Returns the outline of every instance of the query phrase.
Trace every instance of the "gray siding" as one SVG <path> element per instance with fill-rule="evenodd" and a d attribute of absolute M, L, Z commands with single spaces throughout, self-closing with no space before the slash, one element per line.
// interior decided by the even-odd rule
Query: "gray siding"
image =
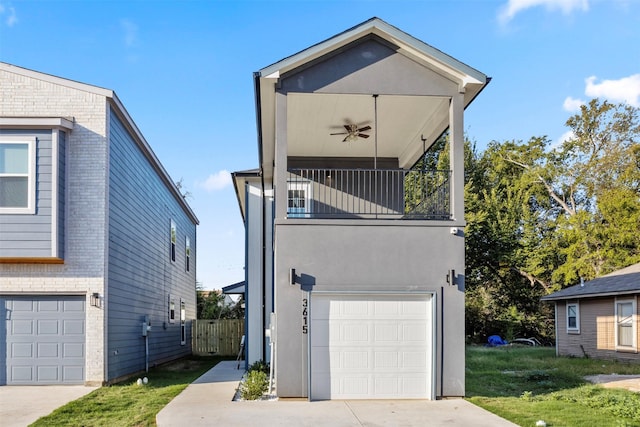
<path fill-rule="evenodd" d="M 416 292 L 432 292 L 436 294 L 437 349 L 436 353 L 438 371 L 443 370 L 443 376 L 437 375 L 437 394 L 447 396 L 464 396 L 464 341 L 462 332 L 464 328 L 464 239 L 462 235 L 452 235 L 448 226 L 425 226 L 424 222 L 401 221 L 293 220 L 275 221 L 275 283 L 278 343 L 279 349 L 276 353 L 276 380 L 279 397 L 306 396 L 307 366 L 305 362 L 307 355 L 307 335 L 302 333 L 302 300 L 307 292 L 411 293 Z M 446 276 L 450 268 L 457 272 L 456 286 L 447 285 Z M 297 285 L 289 285 L 289 272 L 292 267 L 296 269 Z"/>
<path fill-rule="evenodd" d="M 2 129 L 0 135 L 36 137 L 36 209 L 35 214 L 1 214 L 0 229 L 0 257 L 52 257 L 51 237 L 52 217 L 52 137 L 51 130 L 12 130 Z"/>
<path fill-rule="evenodd" d="M 65 203 L 66 173 L 66 142 L 67 136 L 65 132 L 59 132 L 58 147 L 58 219 L 57 223 L 58 249 L 58 258 L 64 258 L 65 217 Z"/>
<path fill-rule="evenodd" d="M 109 194 L 109 230 L 107 310 L 108 344 L 108 381 L 145 368 L 145 343 L 141 333 L 144 316 L 149 316 L 152 329 L 148 335 L 150 360 L 150 366 L 167 360 L 191 354 L 190 319 L 195 319 L 195 258 L 196 240 L 195 227 L 163 182 L 116 115 L 112 112 L 110 117 Z M 185 300 L 187 309 L 187 337 L 185 345 L 181 345 L 181 336 L 179 312 L 180 297 Z M 170 258 L 170 220 L 177 224 L 176 261 L 172 262 Z M 170 323 L 168 317 L 168 304 L 169 294 L 176 298 L 176 323 Z M 185 272 L 185 239 L 188 235 L 191 241 L 192 252 L 189 272 Z"/>

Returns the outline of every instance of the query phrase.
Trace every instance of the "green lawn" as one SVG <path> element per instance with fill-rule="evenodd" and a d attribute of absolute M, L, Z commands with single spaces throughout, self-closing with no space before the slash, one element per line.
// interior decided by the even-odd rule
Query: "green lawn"
<path fill-rule="evenodd" d="M 100 388 L 87 395 L 56 410 L 49 415 L 38 420 L 31 425 L 36 427 L 53 426 L 155 426 L 155 415 L 168 403 L 193 381 L 220 361 L 225 359 L 210 357 L 189 357 L 151 370 L 146 375 L 149 381 L 147 385 L 138 386 L 136 383 L 137 377 L 125 382 Z"/>
<path fill-rule="evenodd" d="M 608 389 L 584 382 L 583 376 L 601 374 L 631 374 L 640 375 L 640 364 L 628 364 L 592 359 L 556 357 L 554 348 L 530 347 L 506 347 L 492 348 L 468 346 L 466 354 L 466 387 L 468 400 L 521 426 L 534 426 L 538 420 L 544 420 L 548 426 L 640 426 L 640 394 L 624 390 Z"/>

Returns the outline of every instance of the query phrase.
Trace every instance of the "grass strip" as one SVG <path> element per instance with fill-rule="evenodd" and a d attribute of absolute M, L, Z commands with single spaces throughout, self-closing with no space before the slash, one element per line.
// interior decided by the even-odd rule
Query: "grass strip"
<path fill-rule="evenodd" d="M 50 414 L 41 418 L 31 425 L 35 427 L 64 426 L 84 427 L 97 426 L 156 426 L 155 419 L 157 413 L 192 382 L 225 358 L 211 357 L 197 357 L 191 356 L 150 370 L 148 374 L 141 374 L 140 377 L 146 376 L 149 381 L 147 385 L 136 385 L 137 377 L 124 382 L 100 388 L 85 396 L 57 409 Z"/>
<path fill-rule="evenodd" d="M 640 364 L 631 364 L 605 360 L 557 357 L 553 348 L 508 347 L 498 348 L 471 347 L 467 347 L 467 368 L 466 377 L 467 397 L 469 401 L 521 426 L 534 426 L 538 420 L 544 420 L 548 426 L 640 426 L 640 394 L 621 389 L 610 389 L 587 383 L 583 378 L 588 375 L 609 374 L 629 374 L 640 375 Z"/>

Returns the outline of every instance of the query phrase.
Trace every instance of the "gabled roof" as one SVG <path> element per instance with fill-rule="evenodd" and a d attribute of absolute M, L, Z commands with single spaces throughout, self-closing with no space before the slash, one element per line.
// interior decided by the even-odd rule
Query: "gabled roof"
<path fill-rule="evenodd" d="M 322 157 L 369 156 L 366 145 L 339 145 L 326 138 L 332 126 L 340 128 L 346 120 L 365 123 L 373 121 L 373 96 L 379 97 L 381 120 L 386 120 L 385 124 L 378 127 L 378 155 L 384 157 L 389 150 L 398 158 L 400 167 L 407 168 L 415 163 L 424 150 L 432 145 L 449 126 L 449 98 L 452 92 L 462 94 L 465 109 L 491 80 L 486 75 L 378 18 L 374 17 L 332 37 L 261 69 L 254 73 L 254 78 L 260 167 L 265 180 L 272 180 L 275 157 L 276 109 L 276 93 L 287 88 L 279 86 L 308 81 L 300 74 L 315 68 L 318 75 L 324 75 L 327 80 L 317 80 L 318 87 L 305 86 L 303 90 L 291 91 L 286 112 L 288 150 L 295 155 L 307 156 L 310 150 L 316 150 L 313 155 Z M 382 66 L 394 64 L 413 81 L 420 69 L 419 76 L 429 80 L 432 86 L 421 83 L 419 92 L 416 86 L 406 85 L 386 86 L 391 81 L 400 82 L 402 78 L 399 73 L 387 74 L 387 80 L 378 79 L 370 80 L 374 75 L 362 70 L 372 64 L 370 71 Z M 344 74 L 320 74 L 323 64 L 334 71 L 341 67 L 340 56 L 350 61 L 354 69 L 343 68 Z M 369 50 L 373 44 L 386 47 L 392 54 L 388 57 L 380 50 Z"/>
<path fill-rule="evenodd" d="M 455 75 L 462 80 L 465 85 L 469 82 L 484 84 L 487 78 L 484 74 L 461 62 L 439 50 L 391 25 L 377 17 L 373 17 L 368 20 L 328 39 L 281 60 L 262 69 L 258 72 L 260 77 L 271 78 L 277 78 L 282 74 L 362 37 L 367 34 L 374 34 L 395 44 L 406 54 L 428 62 L 439 68 L 445 73 Z"/>
<path fill-rule="evenodd" d="M 550 301 L 591 297 L 611 296 L 640 293 L 640 262 L 595 279 L 564 289 L 541 298 L 544 301 Z"/>
<path fill-rule="evenodd" d="M 155 170 L 156 170 L 185 212 L 195 224 L 199 224 L 199 220 L 180 192 L 175 183 L 168 174 L 126 109 L 113 90 L 83 83 L 16 66 L 8 63 L 0 62 L 0 71 L 16 74 L 53 84 L 67 87 L 105 97 L 123 121 L 132 134 L 134 139 Z M 12 125 L 23 125 L 20 120 L 24 121 L 24 125 L 31 125 L 26 118 L 12 117 L 10 121 Z M 42 122 L 42 118 L 38 121 Z"/>

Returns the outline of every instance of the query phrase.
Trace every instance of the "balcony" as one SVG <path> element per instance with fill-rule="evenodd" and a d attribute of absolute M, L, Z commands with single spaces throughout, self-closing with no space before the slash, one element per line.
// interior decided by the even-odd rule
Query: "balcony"
<path fill-rule="evenodd" d="M 288 188 L 287 218 L 386 219 L 446 220 L 451 219 L 450 200 L 450 171 L 390 169 L 289 169 L 287 182 Z"/>

